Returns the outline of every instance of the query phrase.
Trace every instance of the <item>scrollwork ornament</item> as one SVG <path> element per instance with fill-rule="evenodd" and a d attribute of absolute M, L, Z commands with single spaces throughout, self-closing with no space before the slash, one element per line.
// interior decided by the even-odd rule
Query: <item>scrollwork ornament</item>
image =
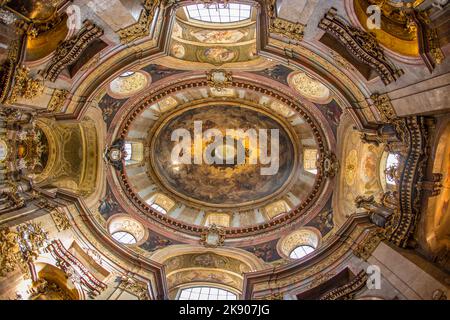
<path fill-rule="evenodd" d="M 225 239 L 225 233 L 223 229 L 218 227 L 214 224 L 212 224 L 208 229 L 201 234 L 201 238 L 200 240 L 201 244 L 207 247 L 216 247 L 223 246 Z"/>

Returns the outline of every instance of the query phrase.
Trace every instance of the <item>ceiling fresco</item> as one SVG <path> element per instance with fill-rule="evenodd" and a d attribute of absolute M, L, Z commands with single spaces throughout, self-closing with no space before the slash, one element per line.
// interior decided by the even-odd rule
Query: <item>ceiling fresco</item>
<path fill-rule="evenodd" d="M 207 63 L 218 66 L 228 63 L 243 62 L 257 59 L 256 44 L 256 25 L 253 23 L 245 25 L 241 27 L 226 28 L 226 27 L 217 28 L 217 26 L 210 28 L 204 25 L 198 25 L 186 22 L 178 18 L 172 30 L 172 39 L 170 49 L 170 54 L 175 58 L 188 61 Z"/>
<path fill-rule="evenodd" d="M 450 2 L 434 0 L 241 0 L 0 0 L 0 300 L 66 299 L 93 300 L 162 300 L 183 298 L 181 293 L 202 289 L 228 291 L 235 299 L 435 299 L 448 299 L 448 272 L 450 268 L 450 122 L 448 96 Z M 368 288 L 369 265 L 379 262 L 382 291 Z M 374 5 L 380 9 L 380 24 L 370 29 L 368 8 Z"/>
<path fill-rule="evenodd" d="M 151 149 L 157 151 L 151 154 L 158 178 L 163 179 L 163 184 L 183 197 L 213 205 L 234 207 L 249 202 L 255 203 L 278 192 L 287 181 L 293 170 L 295 160 L 294 147 L 289 136 L 283 127 L 276 121 L 267 115 L 252 109 L 234 106 L 219 105 L 195 108 L 185 111 L 169 119 L 158 132 L 154 138 Z M 259 160 L 257 165 L 250 165 L 251 150 L 248 139 L 244 142 L 246 155 L 244 164 L 238 164 L 235 160 L 233 164 L 198 165 L 192 164 L 174 164 L 171 160 L 171 152 L 178 141 L 169 143 L 173 131 L 179 128 L 189 128 L 192 137 L 194 137 L 194 121 L 202 121 L 204 130 L 215 128 L 222 131 L 223 136 L 226 137 L 225 129 L 241 129 L 245 131 L 253 128 L 257 133 L 261 129 L 274 129 L 279 130 L 279 171 L 274 175 L 260 175 L 262 165 Z M 225 148 L 229 147 L 235 149 L 237 137 L 232 137 L 232 146 L 227 144 Z M 203 151 L 214 141 L 210 140 L 204 140 Z M 217 152 L 222 152 L 216 148 Z M 233 151 L 235 155 L 237 151 Z"/>

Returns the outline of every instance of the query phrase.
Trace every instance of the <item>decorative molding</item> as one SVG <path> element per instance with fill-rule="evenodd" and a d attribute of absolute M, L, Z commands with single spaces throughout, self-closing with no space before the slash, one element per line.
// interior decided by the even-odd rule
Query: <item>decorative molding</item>
<path fill-rule="evenodd" d="M 69 94 L 69 91 L 64 89 L 55 89 L 47 107 L 47 111 L 50 112 L 61 112 L 65 102 Z"/>
<path fill-rule="evenodd" d="M 158 9 L 161 3 L 161 0 L 145 0 L 144 5 L 143 3 L 144 8 L 141 12 L 138 22 L 120 30 L 117 32 L 120 38 L 121 44 L 127 44 L 134 41 L 149 35 L 150 33 L 150 27 L 155 15 L 157 7 Z"/>
<path fill-rule="evenodd" d="M 207 82 L 209 86 L 217 90 L 217 91 L 221 91 L 231 86 L 233 81 L 232 73 L 233 72 L 220 69 L 215 69 L 206 72 Z"/>
<path fill-rule="evenodd" d="M 385 232 L 380 228 L 375 228 L 377 229 L 370 230 L 364 239 L 353 249 L 353 253 L 358 257 L 363 260 L 367 260 L 372 254 L 378 246 L 385 238 L 383 234 Z"/>
<path fill-rule="evenodd" d="M 305 25 L 300 23 L 296 23 L 277 17 L 276 0 L 269 0 L 267 6 L 267 10 L 269 21 L 268 29 L 270 33 L 278 34 L 292 40 L 298 41 L 299 42 L 303 40 Z"/>
<path fill-rule="evenodd" d="M 201 236 L 200 243 L 206 247 L 216 247 L 223 246 L 225 239 L 225 231 L 221 228 L 217 226 L 213 223 L 208 229 L 203 232 L 202 232 Z"/>
<path fill-rule="evenodd" d="M 319 300 L 349 300 L 353 299 L 354 295 L 362 289 L 366 285 L 368 278 L 368 274 L 363 269 L 353 280 L 346 284 L 342 286 L 332 290 L 322 296 Z"/>
<path fill-rule="evenodd" d="M 375 133 L 361 133 L 361 139 L 366 143 L 370 143 L 376 145 L 385 144 L 385 149 L 389 152 L 399 154 L 404 161 L 399 168 L 388 169 L 387 173 L 393 176 L 397 181 L 398 190 L 394 197 L 398 199 L 398 208 L 395 209 L 387 221 L 385 227 L 385 238 L 399 247 L 407 247 L 410 239 L 413 234 L 420 215 L 421 199 L 426 189 L 425 176 L 425 170 L 430 151 L 429 152 L 430 145 L 429 128 L 433 126 L 433 119 L 429 118 L 416 116 L 404 118 L 398 118 L 387 96 L 372 95 L 376 106 L 380 112 L 382 118 L 385 122 L 379 126 Z M 392 195 L 389 195 L 389 201 L 392 202 Z"/>
<path fill-rule="evenodd" d="M 285 214 L 255 226 L 247 226 L 239 228 L 226 228 L 225 232 L 228 237 L 232 238 L 258 234 L 262 232 L 272 231 L 286 224 L 291 222 L 304 214 L 307 208 L 315 201 L 322 191 L 325 181 L 323 172 L 320 169 L 315 180 L 315 184 L 311 192 L 305 200 L 301 202 L 299 206 Z M 118 175 L 118 180 L 127 197 L 137 208 L 151 219 L 153 219 L 166 226 L 199 237 L 207 228 L 204 226 L 195 225 L 184 223 L 174 219 L 167 215 L 160 213 L 153 209 L 140 199 L 139 195 L 133 190 L 126 174 L 122 172 Z M 207 87 L 207 81 L 204 79 L 192 79 L 181 82 L 178 82 L 155 91 L 143 100 L 136 103 L 123 120 L 120 128 L 118 132 L 118 139 L 126 139 L 132 123 L 148 105 L 159 101 L 162 97 L 191 88 Z M 328 150 L 328 146 L 326 145 L 323 132 L 312 117 L 304 110 L 299 102 L 288 96 L 281 95 L 267 87 L 234 79 L 232 86 L 237 89 L 246 89 L 254 91 L 257 94 L 262 94 L 270 96 L 280 101 L 293 110 L 295 110 L 311 126 L 319 150 Z"/>
<path fill-rule="evenodd" d="M 418 38 L 419 52 L 422 59 L 430 72 L 430 73 L 435 69 L 437 65 L 441 64 L 445 58 L 442 50 L 437 32 L 435 28 L 430 27 L 432 22 L 429 17 L 427 11 L 420 11 L 412 10 L 408 16 L 411 23 L 417 31 Z"/>
<path fill-rule="evenodd" d="M 335 154 L 331 152 L 325 152 L 320 158 L 318 167 L 322 169 L 324 176 L 328 178 L 332 178 L 336 176 L 336 175 L 339 170 L 339 162 Z"/>
<path fill-rule="evenodd" d="M 127 291 L 136 296 L 141 300 L 151 300 L 149 294 L 148 285 L 145 283 L 137 280 L 131 277 L 124 275 L 120 278 L 119 283 L 119 288 L 123 290 Z"/>
<path fill-rule="evenodd" d="M 99 38 L 103 35 L 104 31 L 89 20 L 86 20 L 82 29 L 75 35 L 69 39 L 62 42 L 57 48 L 52 59 L 42 74 L 43 78 L 55 82 L 62 70 L 75 62 L 89 45 L 95 40 Z"/>
<path fill-rule="evenodd" d="M 377 93 L 370 95 L 374 105 L 377 109 L 379 111 L 382 122 L 387 123 L 389 123 L 398 118 L 395 110 L 392 104 L 388 95 L 387 94 L 383 94 L 381 95 Z"/>
<path fill-rule="evenodd" d="M 6 102 L 8 104 L 12 104 L 16 103 L 19 98 L 30 100 L 42 94 L 44 89 L 43 82 L 34 79 L 30 77 L 29 73 L 29 69 L 25 67 L 18 67 L 16 70 L 14 84 L 11 90 L 11 94 Z"/>
<path fill-rule="evenodd" d="M 8 52 L 8 55 L 6 59 L 3 63 L 0 68 L 0 103 L 6 104 L 9 99 L 14 83 L 15 76 L 18 68 L 23 62 L 26 48 L 27 36 L 24 30 L 20 28 L 16 28 L 17 35 L 17 39 L 11 42 Z"/>
<path fill-rule="evenodd" d="M 71 225 L 65 213 L 62 211 L 58 209 L 55 209 L 51 211 L 50 214 L 58 230 L 59 231 L 63 231 L 68 229 L 72 226 Z"/>
<path fill-rule="evenodd" d="M 361 61 L 377 71 L 385 85 L 387 85 L 396 80 L 403 74 L 403 71 L 396 68 L 386 57 L 383 50 L 373 35 L 350 25 L 341 18 L 337 16 L 337 11 L 335 8 L 331 8 L 325 16 L 319 23 L 319 27 L 334 37 L 344 45 L 351 54 Z"/>
<path fill-rule="evenodd" d="M 36 259 L 47 242 L 47 234 L 38 223 L 31 222 L 17 226 L 15 232 L 7 228 L 0 229 L 0 243 L 3 243 L 0 247 L 0 277 L 4 277 L 10 272 L 14 271 L 18 267 L 20 268 L 26 277 L 30 275 L 30 269 L 27 267 Z"/>

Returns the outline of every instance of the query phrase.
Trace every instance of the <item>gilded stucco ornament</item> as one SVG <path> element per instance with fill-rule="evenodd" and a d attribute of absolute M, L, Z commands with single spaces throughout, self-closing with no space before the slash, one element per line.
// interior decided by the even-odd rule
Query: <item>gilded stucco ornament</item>
<path fill-rule="evenodd" d="M 402 70 L 396 68 L 386 57 L 382 48 L 372 34 L 348 24 L 345 20 L 337 16 L 337 11 L 335 8 L 331 8 L 325 16 L 319 23 L 319 27 L 331 35 L 343 44 L 346 48 L 355 58 L 368 65 L 372 68 L 377 71 L 385 85 L 395 81 L 404 73 Z"/>
<path fill-rule="evenodd" d="M 139 17 L 138 22 L 120 30 L 117 32 L 120 38 L 121 44 L 126 44 L 140 39 L 149 35 L 150 33 L 150 26 L 157 10 L 161 4 L 161 0 L 145 0 L 143 4 L 144 8 L 141 12 Z"/>
<path fill-rule="evenodd" d="M 223 229 L 218 227 L 214 224 L 212 224 L 208 229 L 204 231 L 201 235 L 200 243 L 206 247 L 216 247 L 223 246 L 225 239 L 225 233 Z"/>
<path fill-rule="evenodd" d="M 40 224 L 32 222 L 17 226 L 15 230 L 4 228 L 0 230 L 0 276 L 4 276 L 18 268 L 21 269 L 25 276 L 29 276 L 29 269 L 28 264 L 33 262 L 37 258 L 41 251 L 47 243 L 47 233 L 42 228 Z"/>
<path fill-rule="evenodd" d="M 11 104 L 16 103 L 18 99 L 22 98 L 30 100 L 42 94 L 44 89 L 43 82 L 38 80 L 33 79 L 29 74 L 29 69 L 25 67 L 21 67 L 16 69 L 14 84 L 11 90 L 10 96 L 6 103 Z"/>
<path fill-rule="evenodd" d="M 231 86 L 233 80 L 232 76 L 232 72 L 220 69 L 215 69 L 206 72 L 207 81 L 209 86 L 220 92 L 221 91 Z"/>
<path fill-rule="evenodd" d="M 127 291 L 136 296 L 141 300 L 150 300 L 149 292 L 147 284 L 143 282 L 137 280 L 132 277 L 125 275 L 123 275 L 123 276 L 119 278 L 119 287 L 123 290 Z"/>
<path fill-rule="evenodd" d="M 299 42 L 303 40 L 305 25 L 300 23 L 296 23 L 277 17 L 276 0 L 267 0 L 267 8 L 269 23 L 269 32 L 271 33 L 278 34 L 292 40 Z"/>
<path fill-rule="evenodd" d="M 339 162 L 336 155 L 329 151 L 323 154 L 323 155 L 319 160 L 319 166 L 322 168 L 324 176 L 328 178 L 332 178 L 336 176 L 336 175 L 339 170 Z"/>
<path fill-rule="evenodd" d="M 365 270 L 362 270 L 355 278 L 348 283 L 344 285 L 332 290 L 320 297 L 320 300 L 352 300 L 355 295 L 366 286 L 367 281 L 369 277 Z"/>
<path fill-rule="evenodd" d="M 50 214 L 58 230 L 59 231 L 63 231 L 69 229 L 71 226 L 66 214 L 63 211 L 59 209 L 55 209 L 51 211 Z"/>
<path fill-rule="evenodd" d="M 47 107 L 47 111 L 50 112 L 61 112 L 65 102 L 69 94 L 69 91 L 64 89 L 55 89 L 55 91 L 54 91 Z"/>
<path fill-rule="evenodd" d="M 365 238 L 353 249 L 353 253 L 362 260 L 366 260 L 372 255 L 373 251 L 377 248 L 381 241 L 385 239 L 384 235 L 384 230 L 381 228 L 376 228 L 369 231 Z"/>
<path fill-rule="evenodd" d="M 84 23 L 83 28 L 75 35 L 59 44 L 55 51 L 53 58 L 48 64 L 43 72 L 41 72 L 43 78 L 55 82 L 61 72 L 68 66 L 74 63 L 91 43 L 101 37 L 104 33 L 103 29 L 99 27 L 87 19 Z"/>

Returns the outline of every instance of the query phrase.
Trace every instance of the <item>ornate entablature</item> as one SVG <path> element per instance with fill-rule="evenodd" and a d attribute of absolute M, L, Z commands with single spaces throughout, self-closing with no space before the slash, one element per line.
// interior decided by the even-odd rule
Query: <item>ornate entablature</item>
<path fill-rule="evenodd" d="M 269 24 L 268 28 L 270 33 L 278 34 L 292 40 L 299 42 L 303 40 L 305 25 L 297 22 L 296 23 L 277 17 L 276 4 L 276 0 L 267 0 L 267 8 L 268 8 L 267 12 L 269 20 Z"/>
<path fill-rule="evenodd" d="M 86 20 L 82 29 L 75 35 L 71 38 L 61 43 L 57 48 L 51 62 L 47 65 L 46 69 L 41 73 L 45 80 L 46 78 L 54 83 L 63 69 L 75 62 L 89 45 L 104 34 L 103 29 L 97 26 L 90 21 Z"/>
<path fill-rule="evenodd" d="M 409 245 L 420 215 L 421 198 L 424 194 L 422 185 L 425 179 L 425 169 L 429 154 L 429 142 L 430 130 L 433 126 L 432 119 L 418 116 L 401 118 L 397 116 L 389 99 L 386 95 L 373 94 L 372 98 L 376 107 L 380 113 L 383 122 L 375 134 L 363 133 L 363 141 L 377 145 L 384 144 L 387 151 L 400 155 L 403 162 L 400 167 L 401 171 L 397 191 L 392 194 L 387 194 L 382 200 L 381 206 L 391 212 L 384 215 L 389 217 L 385 226 L 385 238 L 398 246 L 405 247 Z M 377 206 L 374 200 L 362 199 L 358 202 L 360 206 L 368 208 L 368 204 Z M 388 205 L 393 205 L 390 209 Z"/>
<path fill-rule="evenodd" d="M 332 8 L 319 23 L 319 27 L 329 33 L 344 45 L 351 54 L 361 61 L 377 71 L 385 85 L 387 85 L 397 80 L 403 73 L 403 71 L 396 68 L 386 57 L 383 50 L 374 36 L 367 32 L 348 24 L 341 18 L 337 16 L 337 10 Z"/>
<path fill-rule="evenodd" d="M 366 286 L 367 281 L 369 277 L 365 270 L 362 270 L 357 276 L 348 283 L 329 292 L 325 294 L 318 299 L 322 300 L 352 300 L 355 294 Z"/>
<path fill-rule="evenodd" d="M 143 4 L 144 8 L 141 12 L 138 21 L 134 24 L 118 31 L 118 34 L 122 43 L 125 44 L 138 40 L 150 34 L 150 27 L 152 23 L 155 16 L 156 11 L 160 6 L 162 2 L 161 0 L 146 0 Z"/>

